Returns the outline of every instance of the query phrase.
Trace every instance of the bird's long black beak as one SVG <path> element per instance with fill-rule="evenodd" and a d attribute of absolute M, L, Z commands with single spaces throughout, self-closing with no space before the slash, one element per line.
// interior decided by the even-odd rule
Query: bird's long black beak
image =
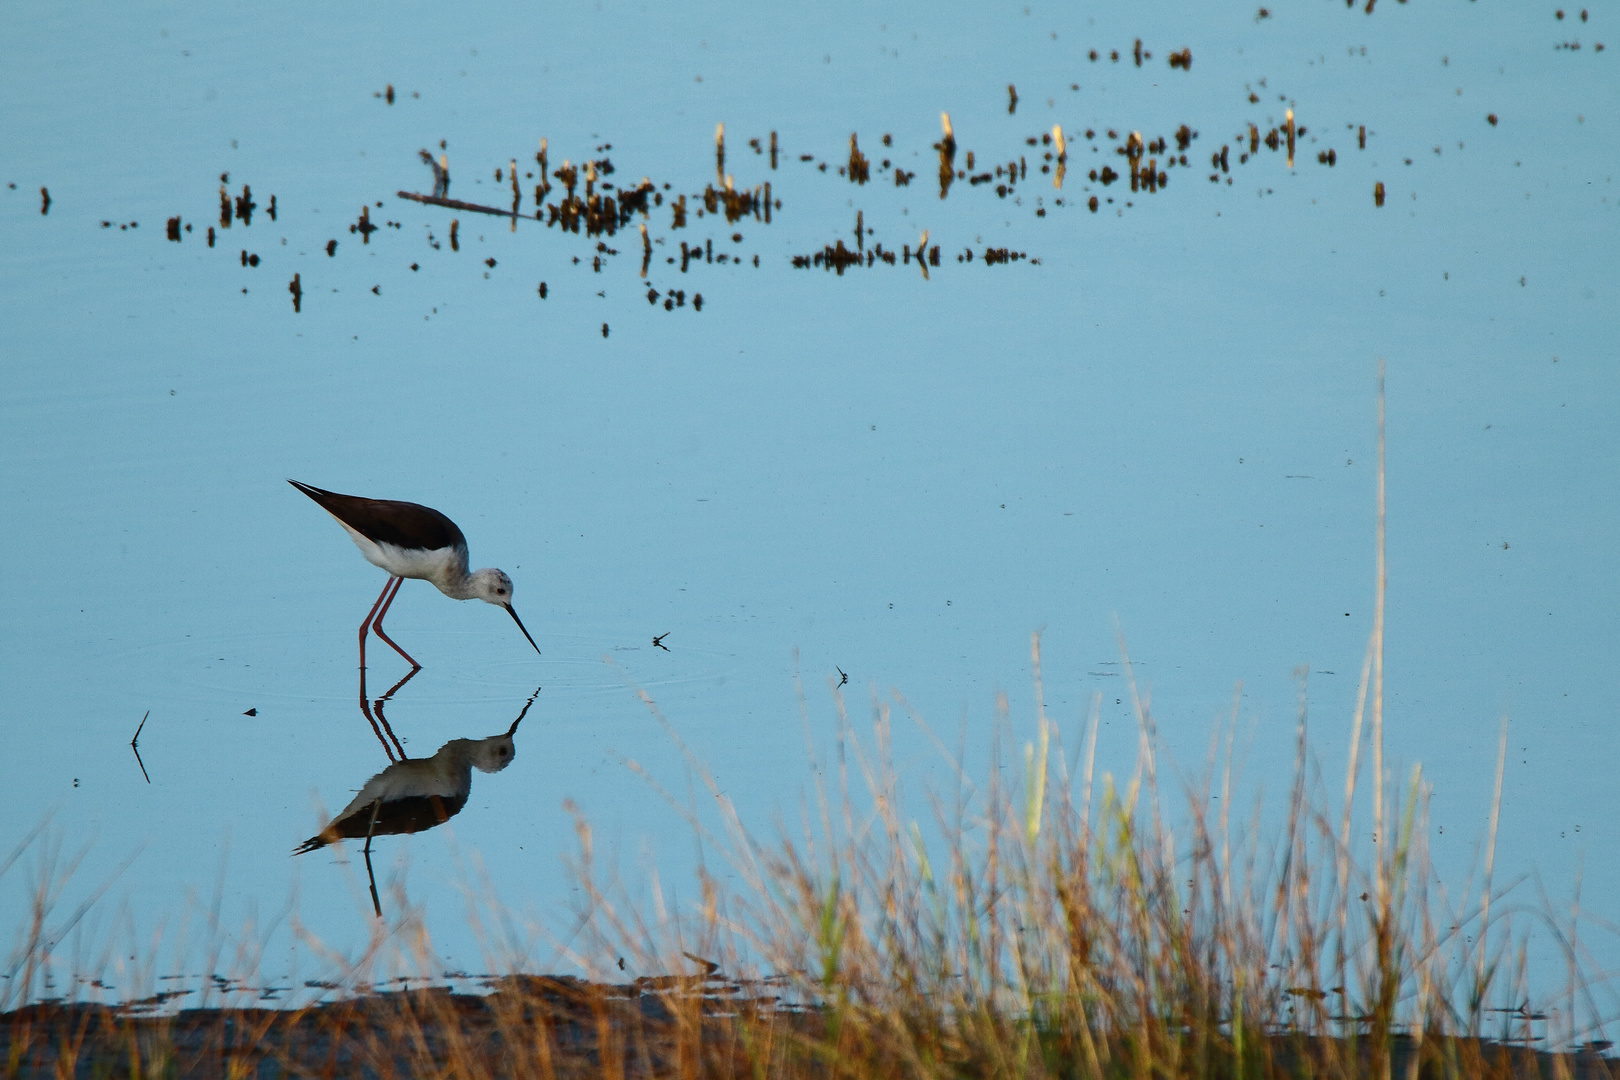
<path fill-rule="evenodd" d="M 522 623 L 515 610 L 510 604 L 503 604 L 505 608 L 517 624 L 519 628 L 538 654 L 540 653 L 538 646 L 528 632 Z"/>

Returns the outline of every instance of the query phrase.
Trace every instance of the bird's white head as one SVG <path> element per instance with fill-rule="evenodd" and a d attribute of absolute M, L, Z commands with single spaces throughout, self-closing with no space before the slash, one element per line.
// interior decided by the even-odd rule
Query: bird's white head
<path fill-rule="evenodd" d="M 488 603 L 510 607 L 513 589 L 513 583 L 507 574 L 496 568 L 484 568 L 474 572 L 468 579 L 469 590 L 472 598 L 480 599 Z"/>

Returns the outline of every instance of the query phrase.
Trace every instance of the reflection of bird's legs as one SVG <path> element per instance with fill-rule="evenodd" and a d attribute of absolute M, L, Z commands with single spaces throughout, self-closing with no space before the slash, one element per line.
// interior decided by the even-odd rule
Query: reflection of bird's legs
<path fill-rule="evenodd" d="M 390 745 L 388 739 L 384 737 L 384 730 L 387 726 L 385 719 L 381 727 L 373 714 L 367 693 L 365 668 L 362 663 L 360 674 L 359 704 L 363 714 L 382 745 L 388 758 L 392 762 L 396 760 L 395 750 Z M 393 736 L 392 730 L 388 728 L 388 735 Z M 379 699 L 378 713 L 383 699 Z M 402 749 L 399 757 L 403 757 Z"/>
<path fill-rule="evenodd" d="M 391 761 L 395 759 L 395 753 L 397 749 L 397 760 L 405 760 L 409 758 L 385 717 L 383 706 L 404 685 L 413 678 L 420 669 L 413 668 L 386 692 L 374 701 L 375 721 L 372 725 L 375 733 L 380 722 L 381 729 L 393 743 L 393 749 L 389 748 L 388 743 L 384 741 L 384 747 Z"/>
<path fill-rule="evenodd" d="M 371 897 L 373 901 L 375 914 L 380 920 L 382 916 L 379 897 L 375 881 L 371 858 L 371 844 L 376 823 L 382 803 L 381 798 L 373 803 L 373 811 L 369 825 L 363 853 L 367 869 Z"/>
<path fill-rule="evenodd" d="M 381 605 L 372 624 L 372 629 L 378 637 L 391 647 L 415 669 L 419 669 L 421 665 L 390 638 L 385 633 L 382 626 L 383 618 L 391 605 L 404 578 L 394 577 L 390 583 L 393 591 Z"/>
<path fill-rule="evenodd" d="M 390 762 L 396 761 L 395 752 L 385 737 L 382 730 L 372 712 L 370 704 L 366 695 L 364 670 L 362 668 L 359 704 L 363 714 L 372 728 L 374 733 L 381 743 Z"/>

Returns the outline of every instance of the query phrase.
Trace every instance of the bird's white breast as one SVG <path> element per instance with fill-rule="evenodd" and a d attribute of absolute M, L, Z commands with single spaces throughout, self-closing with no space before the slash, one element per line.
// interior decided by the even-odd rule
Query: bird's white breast
<path fill-rule="evenodd" d="M 452 570 L 465 560 L 465 555 L 452 546 L 430 550 L 404 548 L 391 544 L 372 540 L 340 520 L 340 524 L 350 536 L 364 557 L 371 563 L 398 577 L 426 580 L 440 586 L 454 576 Z"/>

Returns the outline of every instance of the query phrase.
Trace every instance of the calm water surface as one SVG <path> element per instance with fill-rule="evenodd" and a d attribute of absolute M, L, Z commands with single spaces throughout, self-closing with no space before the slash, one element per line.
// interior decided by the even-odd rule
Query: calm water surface
<path fill-rule="evenodd" d="M 484 604 L 457 604 L 407 581 L 388 631 L 426 665 L 387 705 L 387 719 L 411 756 L 505 731 L 538 685 L 512 765 L 473 786 L 447 828 L 375 846 L 385 878 L 409 862 L 409 900 L 421 905 L 448 970 L 482 963 L 459 890 L 479 864 L 501 898 L 550 934 L 535 963 L 547 963 L 578 898 L 561 857 L 574 848 L 566 799 L 593 822 L 601 855 L 630 883 L 655 868 L 683 903 L 696 853 L 686 827 L 625 763 L 686 790 L 681 752 L 636 691 L 646 691 L 681 739 L 768 836 L 777 817 L 794 821 L 811 776 L 796 693 L 819 755 L 835 731 L 830 679 L 857 714 L 897 694 L 948 737 L 964 724 L 970 761 L 982 774 L 997 693 L 1009 697 L 1014 738 L 1034 732 L 1028 635 L 1041 630 L 1047 710 L 1074 746 L 1093 695 L 1101 694 L 1099 769 L 1128 774 L 1136 742 L 1116 628 L 1150 693 L 1162 747 L 1187 776 L 1239 682 L 1249 786 L 1280 804 L 1292 760 L 1297 682 L 1307 664 L 1312 736 L 1326 787 L 1337 788 L 1372 617 L 1374 371 L 1387 358 L 1389 455 L 1388 750 L 1392 776 L 1422 762 L 1440 873 L 1461 892 L 1486 827 L 1499 717 L 1511 718 L 1497 879 L 1537 876 L 1620 921 L 1613 658 L 1620 653 L 1620 14 L 1534 4 L 392 8 L 385 21 L 309 4 L 260 12 L 187 4 L 13 12 L 0 36 L 0 858 L 46 817 L 65 854 L 90 849 L 62 894 L 62 920 L 134 854 L 81 928 L 144 940 L 223 880 L 222 922 L 265 930 L 295 892 L 309 932 L 344 952 L 363 944 L 370 905 L 362 877 L 325 852 L 288 857 L 388 759 L 356 704 L 355 631 L 383 580 L 324 514 L 283 481 L 421 502 L 444 510 L 467 534 L 475 566 L 502 566 L 542 656 Z M 402 201 L 432 191 L 419 150 L 446 153 L 451 197 L 503 207 L 543 136 L 551 164 L 610 159 L 621 192 L 646 175 L 695 215 L 677 231 L 668 202 L 608 238 Z M 791 261 L 854 238 L 941 251 L 926 280 L 914 265 L 798 270 Z M 715 177 L 715 124 L 738 190 L 771 183 L 772 223 L 696 217 Z M 950 772 L 914 728 L 897 723 L 894 750 L 917 816 Z M 938 191 L 939 112 L 978 173 L 1024 156 L 1027 176 Z M 1169 184 L 1138 194 L 1090 180 L 1135 130 Z M 24 920 L 38 852 L 0 879 L 0 925 Z M 268 936 L 271 980 L 314 967 L 285 924 Z M 1305 126 L 1291 169 L 1247 127 Z M 1059 124 L 1070 143 L 1060 192 L 1037 171 Z M 407 667 L 372 645 L 372 691 Z M 1180 125 L 1193 132 L 1185 166 L 1164 167 Z M 681 243 L 735 255 L 680 268 Z M 874 178 L 848 180 L 851 131 Z M 218 198 L 257 204 L 227 230 Z"/>

